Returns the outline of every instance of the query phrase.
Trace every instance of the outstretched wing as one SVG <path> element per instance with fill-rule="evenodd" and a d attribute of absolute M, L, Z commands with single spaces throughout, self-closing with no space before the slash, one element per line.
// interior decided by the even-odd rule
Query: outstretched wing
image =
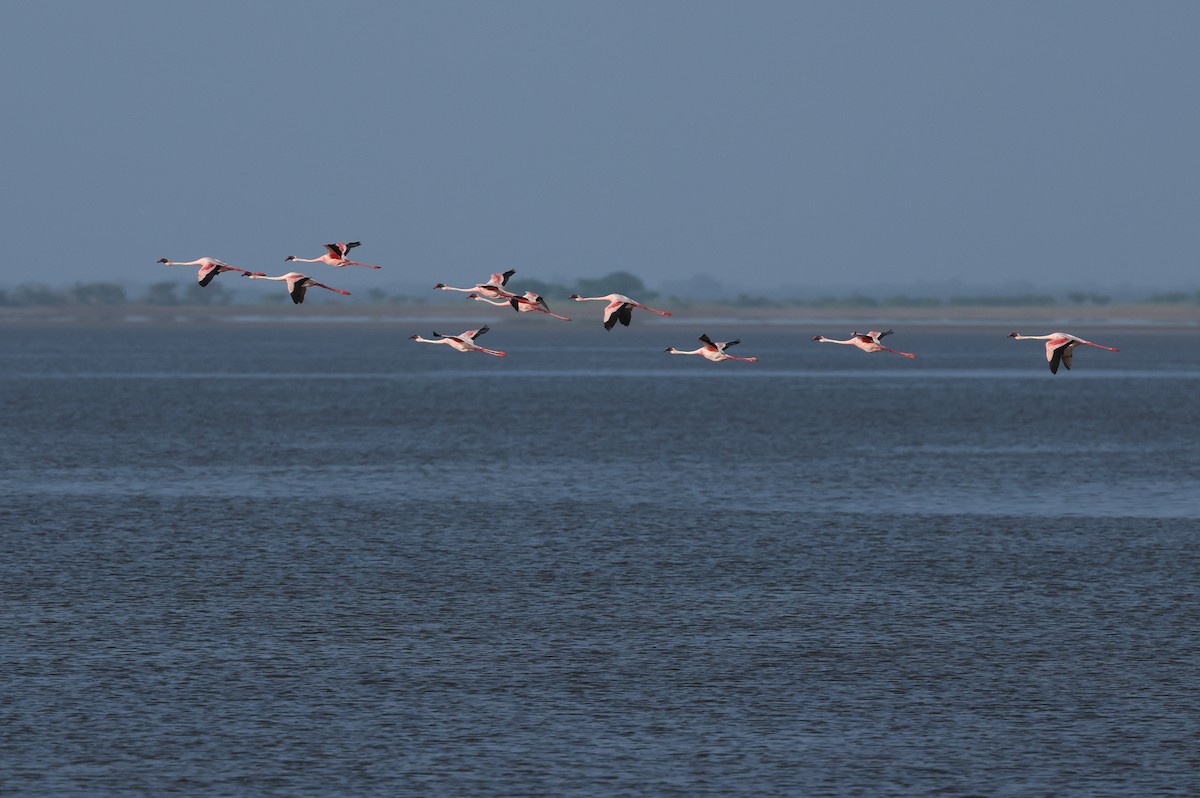
<path fill-rule="evenodd" d="M 1065 345 L 1053 346 L 1053 342 L 1047 343 L 1047 351 L 1049 366 L 1052 374 L 1056 374 L 1064 355 Z"/>
<path fill-rule="evenodd" d="M 344 258 L 345 252 L 343 249 L 341 244 L 333 243 L 327 243 L 323 245 L 326 248 L 329 255 L 339 260 Z"/>
<path fill-rule="evenodd" d="M 476 330 L 470 330 L 462 333 L 462 337 L 472 341 L 476 338 L 485 334 L 489 331 L 489 327 L 486 325 Z"/>
<path fill-rule="evenodd" d="M 606 330 L 610 330 L 614 327 L 618 320 L 623 303 L 616 301 L 610 303 L 605 307 L 604 314 L 604 326 Z"/>
<path fill-rule="evenodd" d="M 494 273 L 490 275 L 490 278 L 487 284 L 497 286 L 505 286 L 510 277 L 515 274 L 515 269 L 511 269 L 503 273 Z"/>
<path fill-rule="evenodd" d="M 1061 363 L 1069 370 L 1071 369 L 1074 346 L 1067 344 L 1060 349 L 1061 353 Z"/>
<path fill-rule="evenodd" d="M 702 334 L 698 340 L 703 343 L 708 347 L 713 349 L 717 349 L 721 348 L 706 335 L 708 334 Z"/>
<path fill-rule="evenodd" d="M 199 277 L 198 282 L 201 287 L 206 287 L 216 277 L 219 272 L 220 268 L 217 264 L 213 263 L 201 267 L 199 271 Z"/>

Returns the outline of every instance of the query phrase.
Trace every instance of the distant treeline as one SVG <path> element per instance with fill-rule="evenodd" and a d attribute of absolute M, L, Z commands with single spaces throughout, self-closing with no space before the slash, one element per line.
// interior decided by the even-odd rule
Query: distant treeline
<path fill-rule="evenodd" d="M 523 279 L 508 286 L 516 292 L 533 291 L 553 300 L 575 293 L 585 296 L 598 296 L 610 293 L 626 294 L 642 300 L 667 299 L 683 307 L 706 305 L 751 308 L 827 307 L 840 308 L 912 307 L 923 308 L 974 306 L 987 307 L 1025 307 L 1067 305 L 1107 305 L 1113 301 L 1109 295 L 1084 292 L 1070 292 L 1060 297 L 1038 293 L 966 295 L 945 298 L 906 295 L 876 296 L 859 293 L 837 296 L 774 298 L 743 293 L 735 297 L 695 298 L 664 297 L 648 289 L 640 278 L 628 272 L 617 271 L 600 278 L 576 280 L 572 286 L 532 279 Z M 155 283 L 135 295 L 130 295 L 122 285 L 110 282 L 77 283 L 65 288 L 54 288 L 38 283 L 21 284 L 11 288 L 0 288 L 0 307 L 34 307 L 143 304 L 163 306 L 231 305 L 239 297 L 218 282 L 202 288 L 193 282 L 164 281 Z M 378 287 L 357 294 L 354 300 L 368 304 L 422 304 L 430 301 L 430 297 L 388 293 Z M 1200 291 L 1173 291 L 1153 294 L 1135 301 L 1168 304 L 1200 304 Z M 267 292 L 256 295 L 255 302 L 261 304 L 284 304 L 289 300 L 285 292 Z"/>

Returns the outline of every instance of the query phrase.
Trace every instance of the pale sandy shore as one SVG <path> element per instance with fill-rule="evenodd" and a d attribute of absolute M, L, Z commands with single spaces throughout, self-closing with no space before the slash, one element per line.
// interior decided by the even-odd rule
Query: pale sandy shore
<path fill-rule="evenodd" d="M 969 306 L 926 308 L 847 307 L 766 309 L 694 305 L 676 308 L 672 320 L 646 319 L 655 323 L 736 323 L 781 325 L 807 325 L 813 323 L 845 323 L 855 326 L 891 325 L 954 326 L 1029 325 L 1063 327 L 1071 325 L 1151 327 L 1200 330 L 1200 304 L 1137 304 L 1030 307 L 989 307 Z M 354 324 L 373 323 L 385 324 L 436 321 L 473 323 L 502 318 L 515 324 L 535 323 L 544 319 L 484 310 L 473 305 L 446 303 L 419 305 L 359 305 L 350 303 L 312 302 L 301 305 L 158 306 L 144 305 L 31 307 L 0 307 L 0 325 L 201 324 L 225 323 L 246 324 L 313 322 Z M 557 307 L 560 312 L 576 311 L 574 318 L 599 320 L 598 308 Z"/>

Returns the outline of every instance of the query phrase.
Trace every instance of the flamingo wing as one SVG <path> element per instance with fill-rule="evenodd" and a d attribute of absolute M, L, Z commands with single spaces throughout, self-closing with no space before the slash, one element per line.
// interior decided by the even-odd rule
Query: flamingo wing
<path fill-rule="evenodd" d="M 215 263 L 209 263 L 200 268 L 198 276 L 198 282 L 201 287 L 205 287 L 216 277 L 221 268 Z"/>
<path fill-rule="evenodd" d="M 623 305 L 622 301 L 612 301 L 604 308 L 604 326 L 606 330 L 611 330 L 616 324 L 618 316 L 618 312 Z"/>
<path fill-rule="evenodd" d="M 1070 343 L 1060 349 L 1061 355 L 1061 363 L 1068 370 L 1070 370 L 1072 365 L 1073 352 L 1074 348 Z"/>
<path fill-rule="evenodd" d="M 489 331 L 490 327 L 486 325 L 476 330 L 470 330 L 462 333 L 462 337 L 472 341 L 476 338 L 485 334 Z"/>
<path fill-rule="evenodd" d="M 490 285 L 498 287 L 501 287 L 506 285 L 509 278 L 515 273 L 515 268 L 502 273 L 495 273 L 491 274 L 489 280 L 485 285 Z"/>
<path fill-rule="evenodd" d="M 1046 343 L 1046 354 L 1050 369 L 1053 374 L 1057 373 L 1059 366 L 1063 359 L 1064 353 L 1068 351 L 1067 339 L 1052 339 Z"/>

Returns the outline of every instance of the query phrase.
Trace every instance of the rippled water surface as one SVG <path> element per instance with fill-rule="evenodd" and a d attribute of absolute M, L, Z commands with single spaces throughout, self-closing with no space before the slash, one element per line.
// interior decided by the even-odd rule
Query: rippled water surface
<path fill-rule="evenodd" d="M 1077 351 L 1073 371 L 1050 376 L 1039 343 L 1008 341 L 1005 329 L 898 331 L 894 346 L 919 354 L 916 361 L 808 341 L 840 329 L 647 323 L 609 333 L 587 320 L 538 324 L 498 321 L 482 344 L 510 352 L 504 360 L 410 342 L 408 325 L 209 325 L 4 328 L 0 359 L 0 619 L 0 793 L 45 796 L 94 794 L 431 795 L 1193 795 L 1200 791 L 1200 400 L 1200 366 L 1193 331 L 1074 330 L 1123 351 Z M 716 363 L 664 354 L 664 347 L 693 348 L 698 333 L 744 341 L 735 351 L 761 363 Z"/>

